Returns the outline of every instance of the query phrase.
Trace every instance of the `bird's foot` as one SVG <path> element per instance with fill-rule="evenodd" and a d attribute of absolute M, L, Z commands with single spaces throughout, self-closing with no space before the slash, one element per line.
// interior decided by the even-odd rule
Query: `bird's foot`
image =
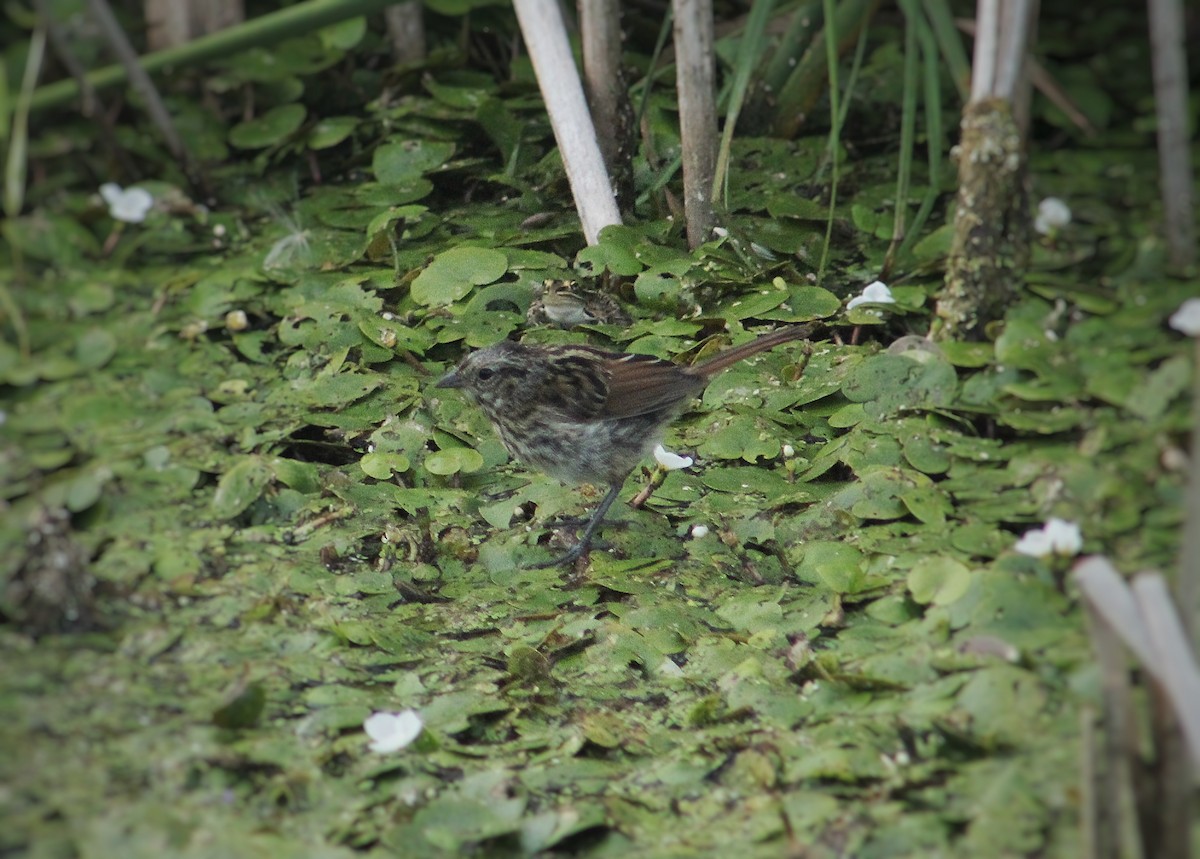
<path fill-rule="evenodd" d="M 527 565 L 525 569 L 544 569 L 561 566 L 565 567 L 572 566 L 582 558 L 586 558 L 590 554 L 591 542 L 581 540 L 573 545 L 567 552 L 560 556 L 548 561 Z"/>

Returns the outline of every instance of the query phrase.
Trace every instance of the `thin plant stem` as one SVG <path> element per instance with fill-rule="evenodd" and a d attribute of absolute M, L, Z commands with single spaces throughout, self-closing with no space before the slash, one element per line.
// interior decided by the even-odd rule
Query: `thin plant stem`
<path fill-rule="evenodd" d="M 838 129 L 844 128 L 852 99 L 853 94 L 865 55 L 865 50 L 867 43 L 868 28 L 864 26 L 859 29 L 858 37 L 852 62 L 841 99 L 841 107 L 838 117 Z"/>
<path fill-rule="evenodd" d="M 140 97 L 151 120 L 158 129 L 173 156 L 195 189 L 203 190 L 202 182 L 194 167 L 194 162 L 150 76 L 139 63 L 138 57 L 127 35 L 121 27 L 107 0 L 87 0 L 88 9 L 101 30 L 109 47 L 125 70 L 132 87 Z"/>
<path fill-rule="evenodd" d="M 711 0 L 672 0 L 675 8 L 674 27 L 677 86 L 683 166 L 684 206 L 689 247 L 694 248 L 710 238 L 714 220 L 712 192 L 716 158 L 716 112 L 714 87 L 713 10 Z"/>
<path fill-rule="evenodd" d="M 948 68 L 953 82 L 958 91 L 960 100 L 965 102 L 969 96 L 969 87 L 972 74 L 970 64 L 948 0 L 923 0 L 924 9 L 938 47 L 942 59 Z"/>
<path fill-rule="evenodd" d="M 927 146 L 928 176 L 926 191 L 919 208 L 912 220 L 897 255 L 898 260 L 910 253 L 941 192 L 940 186 L 943 163 L 944 129 L 942 124 L 939 55 L 934 29 L 923 20 L 916 33 L 921 49 L 924 113 Z"/>
<path fill-rule="evenodd" d="M 824 13 L 826 24 L 824 28 L 829 87 L 831 126 L 829 140 L 829 153 L 831 173 L 829 210 L 823 247 L 817 273 L 817 284 L 823 283 L 824 275 L 828 263 L 837 198 L 839 167 L 840 127 L 838 121 L 840 110 L 838 78 L 838 64 L 837 35 L 834 14 L 836 0 L 823 0 Z"/>
<path fill-rule="evenodd" d="M 1196 261 L 1195 223 L 1193 201 L 1193 178 L 1188 121 L 1188 74 L 1183 11 L 1179 0 L 1149 0 L 1149 11 L 1160 171 L 1160 187 L 1170 265 L 1178 269 L 1186 269 Z"/>
<path fill-rule="evenodd" d="M 892 237 L 883 266 L 883 276 L 887 276 L 895 263 L 898 249 L 905 236 L 905 227 L 908 192 L 911 178 L 918 94 L 918 78 L 920 58 L 917 37 L 917 30 L 920 24 L 920 12 L 915 0 L 902 0 L 901 7 L 905 15 L 904 65 L 900 145 L 898 156 Z"/>
<path fill-rule="evenodd" d="M 642 95 L 637 108 L 636 121 L 639 127 L 648 107 L 649 101 L 659 64 L 666 47 L 667 41 L 672 32 L 673 18 L 673 7 L 668 6 L 665 11 L 663 22 L 660 28 L 650 60 L 647 73 L 644 80 Z"/>
<path fill-rule="evenodd" d="M 590 246 L 596 244 L 603 227 L 622 223 L 612 187 L 602 156 L 578 71 L 575 65 L 560 8 L 553 0 L 518 0 L 514 4 L 522 34 L 538 81 L 575 201 L 585 239 Z"/>
<path fill-rule="evenodd" d="M 8 219 L 16 218 L 23 208 L 28 166 L 27 157 L 30 103 L 45 53 L 46 35 L 44 24 L 39 22 L 32 34 L 20 91 L 13 108 L 5 170 L 4 210 Z M 5 282 L 0 281 L 0 307 L 9 318 L 16 337 L 19 352 L 24 359 L 30 356 L 28 329 L 24 316 Z M 15 270 L 20 271 L 22 267 L 20 242 L 11 242 Z"/>
<path fill-rule="evenodd" d="M 809 0 L 793 10 L 791 24 L 779 40 L 778 45 L 766 68 L 762 78 L 764 86 L 773 92 L 781 88 L 788 79 L 803 53 L 807 50 L 813 39 L 815 31 L 822 26 L 824 13 L 819 0 Z"/>
<path fill-rule="evenodd" d="M 1179 614 L 1196 647 L 1200 649 L 1200 338 L 1196 338 L 1193 365 L 1191 432 L 1191 443 L 1188 467 L 1182 540 L 1175 588 L 1179 604 Z"/>
<path fill-rule="evenodd" d="M 724 126 L 718 150 L 712 190 L 712 201 L 727 206 L 728 169 L 733 137 L 757 59 L 763 55 L 766 47 L 765 31 L 775 4 L 773 0 L 754 0 L 740 43 Z"/>

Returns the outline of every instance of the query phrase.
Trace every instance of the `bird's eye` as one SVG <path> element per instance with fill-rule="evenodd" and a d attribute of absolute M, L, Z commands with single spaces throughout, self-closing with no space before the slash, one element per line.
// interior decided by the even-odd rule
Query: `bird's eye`
<path fill-rule="evenodd" d="M 476 377 L 481 381 L 487 381 L 496 374 L 494 369 L 485 367 L 479 370 Z"/>

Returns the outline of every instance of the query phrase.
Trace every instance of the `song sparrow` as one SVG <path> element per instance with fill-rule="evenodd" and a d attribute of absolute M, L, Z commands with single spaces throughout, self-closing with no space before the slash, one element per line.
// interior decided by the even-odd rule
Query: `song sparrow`
<path fill-rule="evenodd" d="M 527 312 L 526 320 L 531 325 L 548 324 L 563 328 L 570 328 L 586 324 L 609 324 L 628 326 L 632 320 L 612 295 L 597 289 L 584 286 L 573 281 L 547 279 L 540 285 L 534 287 L 532 301 Z"/>
<path fill-rule="evenodd" d="M 617 496 L 625 479 L 659 440 L 664 429 L 715 374 L 737 362 L 780 344 L 809 336 L 812 326 L 793 325 L 773 331 L 689 368 L 648 355 L 615 353 L 584 346 L 527 345 L 506 340 L 468 355 L 436 384 L 439 388 L 463 388 L 483 410 L 509 452 L 520 461 L 565 482 L 604 484 L 610 487 L 573 548 L 551 564 L 570 564 L 587 552 L 595 531 Z"/>

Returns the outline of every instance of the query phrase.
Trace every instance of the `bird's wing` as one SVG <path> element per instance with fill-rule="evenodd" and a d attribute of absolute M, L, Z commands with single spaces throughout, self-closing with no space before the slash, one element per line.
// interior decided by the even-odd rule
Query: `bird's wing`
<path fill-rule="evenodd" d="M 614 353 L 582 346 L 554 348 L 544 373 L 539 374 L 540 404 L 566 418 L 578 421 L 597 421 L 630 417 L 655 411 L 672 405 L 695 394 L 702 384 L 699 378 L 668 361 L 646 355 Z"/>
<path fill-rule="evenodd" d="M 626 354 L 604 361 L 608 377 L 608 392 L 599 419 L 629 417 L 645 414 L 674 406 L 691 398 L 703 387 L 703 380 L 674 363 L 646 355 Z"/>

